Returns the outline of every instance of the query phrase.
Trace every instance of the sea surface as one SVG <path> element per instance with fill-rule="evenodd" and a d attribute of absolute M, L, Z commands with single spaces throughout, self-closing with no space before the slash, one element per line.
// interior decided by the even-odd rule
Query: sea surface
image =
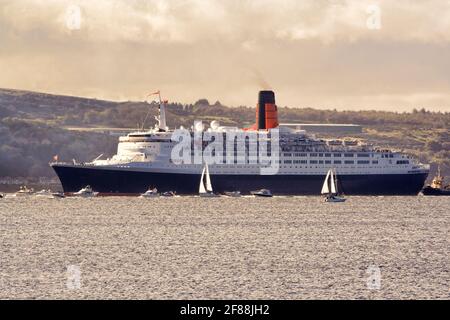
<path fill-rule="evenodd" d="M 34 197 L 6 198 L 0 200 L 0 299 L 30 298 L 35 299 L 321 299 L 377 299 L 450 298 L 450 197 L 356 197 L 348 197 L 347 203 L 325 204 L 321 197 L 227 198 L 202 199 L 195 197 L 145 199 L 121 197 L 81 199 L 76 198 L 48 199 Z"/>

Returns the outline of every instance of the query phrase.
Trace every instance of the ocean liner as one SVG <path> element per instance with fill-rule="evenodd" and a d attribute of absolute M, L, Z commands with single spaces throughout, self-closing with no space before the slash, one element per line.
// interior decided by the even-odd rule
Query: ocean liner
<path fill-rule="evenodd" d="M 379 148 L 353 140 L 331 140 L 319 139 L 302 130 L 279 125 L 274 91 L 260 91 L 256 112 L 256 122 L 252 127 L 243 129 L 223 126 L 214 120 L 208 128 L 200 122 L 187 129 L 182 128 L 174 130 L 167 127 L 165 114 L 166 104 L 160 100 L 157 122 L 154 128 L 132 132 L 119 138 L 117 154 L 107 159 L 96 159 L 88 163 L 73 163 L 54 162 L 50 164 L 60 179 L 64 192 L 69 194 L 89 185 L 101 195 L 140 195 L 151 186 L 161 191 L 174 191 L 178 194 L 196 194 L 204 164 L 208 163 L 210 175 L 216 193 L 239 190 L 242 194 L 248 194 L 253 190 L 268 188 L 276 195 L 319 195 L 326 173 L 332 168 L 339 176 L 339 190 L 348 195 L 416 195 L 422 188 L 429 172 L 429 165 L 422 164 L 407 154 Z M 180 149 L 180 143 L 184 139 L 184 144 Z M 214 143 L 216 148 L 209 148 Z"/>

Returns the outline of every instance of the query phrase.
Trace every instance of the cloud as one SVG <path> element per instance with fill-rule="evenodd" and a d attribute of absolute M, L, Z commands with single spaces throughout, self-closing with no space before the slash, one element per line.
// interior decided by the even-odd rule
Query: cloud
<path fill-rule="evenodd" d="M 48 36 L 57 37 L 67 37 L 67 9 L 76 6 L 80 7 L 82 19 L 82 27 L 85 31 L 86 40 L 131 41 L 196 42 L 218 38 L 225 41 L 256 39 L 278 38 L 294 40 L 319 39 L 326 42 L 342 40 L 355 40 L 373 37 L 374 33 L 367 29 L 367 22 L 371 14 L 366 11 L 370 6 L 379 5 L 383 27 L 377 35 L 389 40 L 450 41 L 450 2 L 439 0 L 422 1 L 406 0 L 391 1 L 353 0 L 311 0 L 307 1 L 287 0 L 283 1 L 271 0 L 148 0 L 144 1 L 100 0 L 95 1 L 83 0 L 2 0 L 0 2 L 2 27 L 8 29 L 12 32 L 29 33 L 37 29 L 49 31 Z"/>
<path fill-rule="evenodd" d="M 386 107 L 391 103 L 406 109 L 421 106 L 449 109 L 450 64 L 448 58 L 450 51 L 450 1 L 444 0 L 301 0 L 95 0 L 0 0 L 0 86 L 120 99 L 137 99 L 150 88 L 163 88 L 175 99 L 188 103 L 202 96 L 236 105 L 254 103 L 256 90 L 262 86 L 276 89 L 282 105 L 323 107 L 337 104 L 340 108 L 362 108 L 367 105 Z M 368 29 L 368 19 L 375 18 L 368 8 L 375 5 L 380 7 L 380 29 Z"/>

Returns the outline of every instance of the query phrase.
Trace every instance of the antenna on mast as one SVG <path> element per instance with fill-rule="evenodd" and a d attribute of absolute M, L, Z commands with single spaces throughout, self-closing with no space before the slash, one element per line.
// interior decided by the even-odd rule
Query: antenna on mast
<path fill-rule="evenodd" d="M 148 94 L 147 97 L 155 95 L 158 95 L 159 101 L 159 115 L 154 117 L 157 121 L 157 123 L 155 127 L 158 131 L 162 132 L 167 131 L 166 120 L 165 109 L 165 105 L 166 101 L 162 101 L 160 91 L 159 89 L 158 91 Z M 149 109 L 142 125 L 142 130 L 144 130 L 144 126 L 149 114 L 150 110 L 151 109 Z"/>

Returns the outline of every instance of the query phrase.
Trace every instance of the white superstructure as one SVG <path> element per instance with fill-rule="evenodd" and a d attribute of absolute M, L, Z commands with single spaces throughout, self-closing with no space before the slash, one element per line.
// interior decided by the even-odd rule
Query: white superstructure
<path fill-rule="evenodd" d="M 281 127 L 279 149 L 278 174 L 291 174 L 310 175 L 325 174 L 332 166 L 341 174 L 402 174 L 414 172 L 428 171 L 429 167 L 420 163 L 415 159 L 402 153 L 383 149 L 373 148 L 358 141 L 324 140 L 316 139 L 307 135 L 305 131 Z M 176 164 L 171 162 L 171 152 L 177 142 L 171 141 L 172 131 L 159 132 L 156 128 L 145 132 L 134 132 L 120 138 L 116 155 L 106 160 L 96 160 L 86 165 L 120 168 L 128 170 L 174 172 L 189 173 L 201 173 L 203 164 Z M 223 163 L 210 164 L 210 174 L 258 174 L 262 165 L 257 163 L 250 163 L 249 157 L 251 146 L 243 153 L 233 152 L 237 156 L 245 156 L 244 163 L 236 158 L 232 164 L 226 162 L 226 151 L 224 151 Z M 218 132 L 225 134 L 229 128 L 217 128 Z"/>

